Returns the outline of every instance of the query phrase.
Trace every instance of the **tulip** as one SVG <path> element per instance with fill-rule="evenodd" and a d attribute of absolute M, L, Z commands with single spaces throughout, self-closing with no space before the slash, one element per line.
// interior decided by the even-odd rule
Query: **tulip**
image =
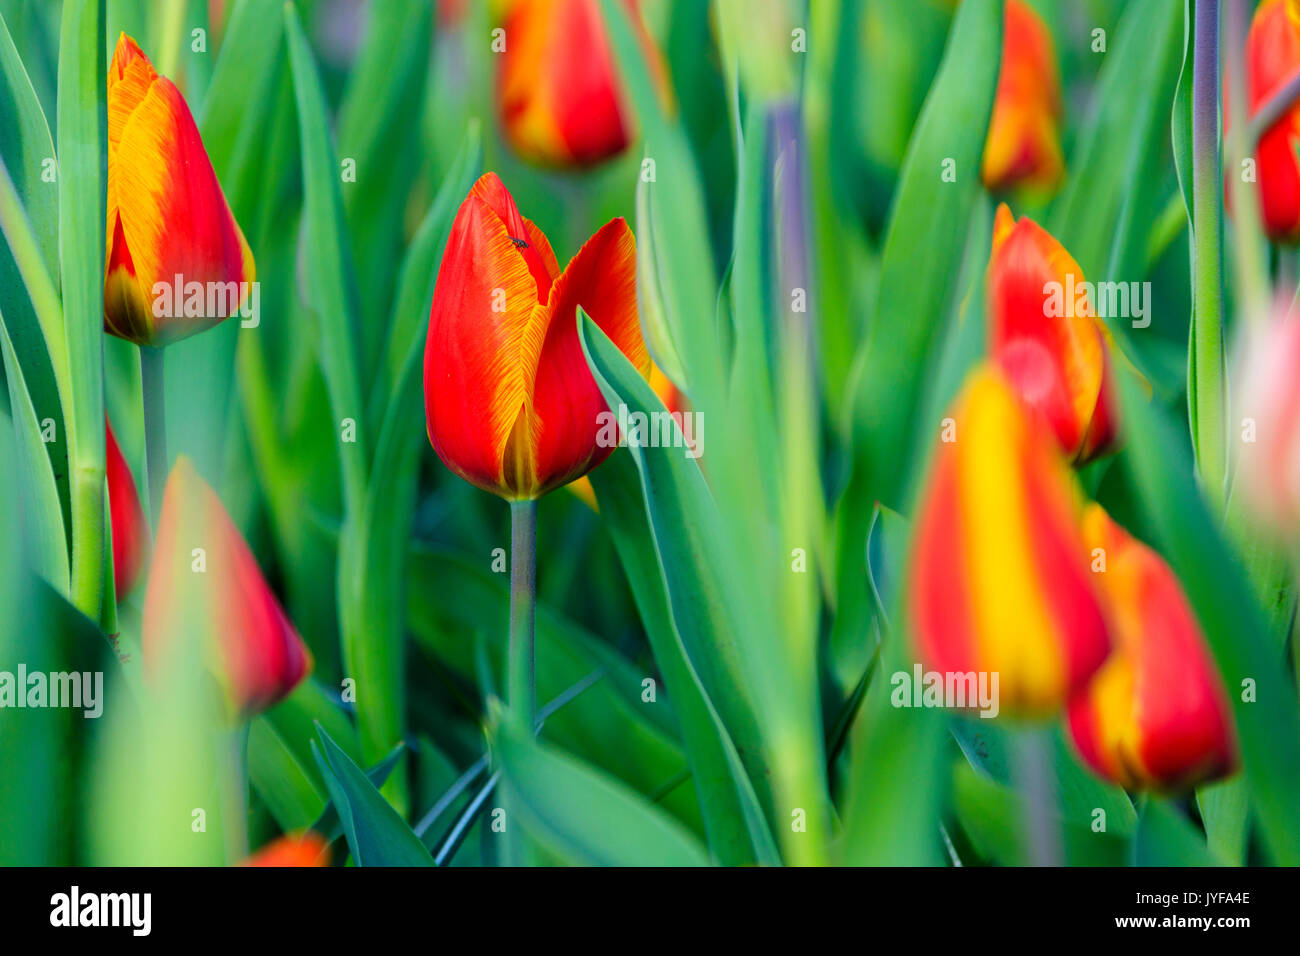
<path fill-rule="evenodd" d="M 600 0 L 513 0 L 507 5 L 503 19 L 505 47 L 498 60 L 497 97 L 501 125 L 512 148 L 530 162 L 553 167 L 586 167 L 621 153 L 632 139 L 633 114 L 621 91 L 612 46 L 604 24 Z M 665 88 L 658 53 L 641 20 L 637 0 L 623 0 L 662 92 Z"/>
<path fill-rule="evenodd" d="M 124 457 L 106 418 L 106 473 L 111 526 L 115 593 L 118 601 L 123 600 L 135 586 L 144 565 L 150 542 L 149 530 L 131 470 Z"/>
<path fill-rule="evenodd" d="M 1061 89 L 1051 35 L 1039 15 L 1023 0 L 1008 0 L 1005 7 L 1002 59 L 995 99 L 982 161 L 981 175 L 986 187 L 995 191 L 1023 185 L 1033 190 L 1048 191 L 1059 183 L 1064 170 L 1059 129 L 1062 107 Z"/>
<path fill-rule="evenodd" d="M 1252 117 L 1300 68 L 1300 4 L 1295 0 L 1265 0 L 1256 8 L 1246 43 L 1245 57 L 1246 107 Z M 1295 241 L 1300 238 L 1300 164 L 1293 145 L 1300 136 L 1300 104 L 1290 108 L 1262 134 L 1252 154 L 1256 161 L 1255 180 L 1258 184 L 1265 230 L 1273 240 Z M 1225 136 L 1230 121 L 1227 76 L 1225 71 L 1223 103 Z"/>
<path fill-rule="evenodd" d="M 1093 504 L 1084 512 L 1083 527 L 1087 547 L 1091 550 L 1099 582 L 1114 636 L 1114 651 L 1089 684 L 1069 703 L 1068 720 L 1071 735 L 1083 759 L 1102 777 L 1128 788 L 1149 787 L 1167 789 L 1201 783 L 1231 773 L 1237 765 L 1237 743 L 1228 699 L 1195 616 L 1174 573 L 1158 555 L 1114 523 L 1100 506 Z"/>
<path fill-rule="evenodd" d="M 1045 418 L 1067 458 L 1081 464 L 1112 450 L 1117 438 L 1117 411 L 1111 366 L 1114 344 L 1104 323 L 1096 318 L 1079 265 L 1052 235 L 1026 216 L 1016 221 L 1005 203 L 997 209 L 988 274 L 989 352 L 1025 403 Z M 1046 291 L 1050 288 L 1060 289 L 1059 295 Z"/>
<path fill-rule="evenodd" d="M 312 657 L 268 586 L 250 550 L 211 487 L 198 474 L 189 458 L 179 456 L 166 484 L 145 601 L 142 642 L 146 673 L 156 679 L 174 658 L 176 637 L 191 627 L 206 631 L 205 658 L 223 688 L 231 712 L 245 717 L 268 708 L 290 693 L 312 668 Z"/>
<path fill-rule="evenodd" d="M 1078 523 L 1079 498 L 1074 478 L 1045 428 L 1020 404 L 1011 386 L 995 368 L 986 365 L 973 372 L 949 417 L 923 491 L 910 564 L 908 606 L 921 662 L 932 672 L 968 674 L 998 674 L 998 712 L 1023 717 L 1047 716 L 1058 710 L 1104 661 L 1110 648 L 1107 626 L 1091 577 Z"/>
<path fill-rule="evenodd" d="M 1281 314 L 1248 333 L 1237 377 L 1240 384 L 1235 404 L 1241 424 L 1236 489 L 1262 526 L 1286 537 L 1300 536 L 1300 378 L 1295 371 L 1300 362 L 1300 315 Z"/>
<path fill-rule="evenodd" d="M 239 310 L 247 300 L 255 275 L 253 256 L 229 208 L 184 98 L 172 82 L 158 75 L 134 41 L 122 33 L 109 70 L 107 92 L 107 239 L 104 302 L 105 331 L 143 346 L 163 346 L 216 325 Z"/>
<path fill-rule="evenodd" d="M 242 865 L 248 867 L 308 867 L 325 866 L 329 862 L 326 853 L 329 844 L 319 835 L 310 830 L 297 835 L 283 835 L 272 842 L 247 859 Z"/>
<path fill-rule="evenodd" d="M 495 174 L 488 173 L 477 182 L 457 213 L 440 267 L 432 305 L 424 364 L 424 380 L 428 434 L 436 453 L 451 470 L 474 485 L 512 501 L 532 500 L 587 473 L 613 451 L 609 443 L 598 443 L 599 417 L 608 407 L 587 366 L 577 334 L 576 309 L 579 304 L 644 375 L 650 364 L 639 327 L 635 287 L 635 240 L 622 217 L 611 221 L 590 238 L 561 272 L 545 234 L 517 211 L 514 201 Z"/>

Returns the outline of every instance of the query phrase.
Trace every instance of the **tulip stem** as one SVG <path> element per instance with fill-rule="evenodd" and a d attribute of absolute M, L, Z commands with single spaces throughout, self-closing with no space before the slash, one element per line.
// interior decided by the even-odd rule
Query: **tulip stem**
<path fill-rule="evenodd" d="M 508 696 L 510 707 L 531 727 L 535 710 L 535 662 L 534 639 L 536 539 L 536 501 L 511 501 L 511 526 L 512 538 Z"/>
<path fill-rule="evenodd" d="M 166 442 L 164 376 L 164 349 L 141 345 L 141 372 L 150 510 L 156 528 L 160 512 L 163 489 L 165 485 L 168 460 Z"/>
<path fill-rule="evenodd" d="M 1056 798 L 1050 731 L 1035 727 L 1026 727 L 1013 735 L 1013 753 L 1015 768 L 1025 808 L 1025 862 L 1033 866 L 1060 866 L 1062 859 L 1060 836 L 1053 814 Z"/>

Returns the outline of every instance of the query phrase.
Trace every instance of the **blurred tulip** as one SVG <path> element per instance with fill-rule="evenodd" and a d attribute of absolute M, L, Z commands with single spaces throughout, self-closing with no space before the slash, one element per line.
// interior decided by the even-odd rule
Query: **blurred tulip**
<path fill-rule="evenodd" d="M 245 717 L 268 708 L 290 693 L 312 668 L 312 657 L 268 586 L 250 550 L 211 487 L 199 475 L 190 460 L 182 455 L 176 461 L 165 488 L 145 602 L 142 640 L 146 674 L 156 678 L 172 660 L 176 637 L 190 628 L 199 628 L 209 640 L 204 649 L 205 659 L 224 689 L 231 711 Z"/>
<path fill-rule="evenodd" d="M 635 288 L 635 240 L 622 217 L 611 221 L 590 238 L 561 273 L 544 233 L 519 213 L 511 196 L 494 173 L 479 179 L 458 211 L 441 264 L 432 305 L 424 365 L 424 382 L 428 433 L 436 453 L 451 470 L 474 485 L 510 500 L 532 500 L 587 473 L 614 449 L 598 443 L 599 417 L 608 407 L 587 366 L 577 334 L 576 311 L 579 304 L 644 375 L 650 365 L 639 327 Z"/>
<path fill-rule="evenodd" d="M 981 175 L 986 186 L 994 191 L 1020 186 L 1046 191 L 1058 185 L 1064 171 L 1059 128 L 1062 106 L 1062 96 L 1052 37 L 1039 15 L 1023 0 L 1006 0 L 1002 58 L 995 101 L 982 161 Z"/>
<path fill-rule="evenodd" d="M 131 470 L 124 458 L 110 426 L 106 418 L 106 472 L 111 528 L 115 594 L 119 602 L 126 598 L 136 583 L 149 551 L 150 533 Z"/>
<path fill-rule="evenodd" d="M 1300 68 L 1300 0 L 1265 0 L 1256 8 L 1246 44 L 1245 59 L 1247 112 L 1252 117 Z M 1273 240 L 1300 240 L 1300 160 L 1296 155 L 1295 142 L 1300 136 L 1300 105 L 1294 105 L 1262 134 L 1252 154 L 1256 162 L 1255 179 L 1258 183 L 1265 230 Z M 1225 70 L 1223 104 L 1225 137 L 1231 119 L 1227 75 Z M 1225 203 L 1232 191 L 1226 190 Z M 1233 169 L 1227 175 L 1238 174 Z"/>
<path fill-rule="evenodd" d="M 1232 716 L 1226 693 L 1193 612 L 1174 573 L 1158 555 L 1114 523 L 1099 505 L 1088 506 L 1083 519 L 1084 536 L 1095 562 L 1104 561 L 1104 570 L 1096 574 L 1105 601 L 1115 643 L 1111 657 L 1069 705 L 1069 726 L 1074 742 L 1087 763 L 1103 777 L 1122 786 L 1166 789 L 1197 784 L 1231 773 L 1237 765 L 1237 746 Z"/>
<path fill-rule="evenodd" d="M 1084 285 L 1083 270 L 1053 236 L 1026 216 L 1017 222 L 1004 203 L 997 210 L 988 275 L 988 318 L 991 355 L 1024 402 L 1045 417 L 1066 456 L 1078 464 L 1112 451 L 1117 439 L 1117 411 L 1111 366 L 1114 344 L 1104 323 L 1097 319 Z M 1049 283 L 1056 283 L 1062 291 L 1058 300 L 1048 294 Z"/>
<path fill-rule="evenodd" d="M 1078 524 L 1079 500 L 1074 478 L 1044 427 L 1027 412 L 1003 377 L 988 365 L 973 372 L 951 413 L 931 467 L 918 514 L 910 572 L 909 609 L 922 665 L 941 673 L 997 673 L 999 712 L 1019 716 L 1047 716 L 1057 711 L 1103 662 L 1109 650 L 1107 627 L 1090 574 Z"/>
<path fill-rule="evenodd" d="M 1282 314 L 1248 332 L 1236 379 L 1240 384 L 1234 406 L 1241 419 L 1240 448 L 1236 489 L 1262 526 L 1290 539 L 1300 536 L 1300 374 L 1300 315 Z"/>
<path fill-rule="evenodd" d="M 623 96 L 610 38 L 605 28 L 600 0 L 514 0 L 506 4 L 502 22 L 505 33 L 505 49 L 499 56 L 497 79 L 498 114 L 510 147 L 528 161 L 551 167 L 586 167 L 621 153 L 631 140 L 634 117 Z M 623 0 L 662 91 L 665 87 L 658 53 L 641 20 L 638 0 Z"/>
<path fill-rule="evenodd" d="M 242 308 L 255 278 L 253 256 L 227 204 L 191 114 L 178 88 L 158 74 L 133 40 L 122 33 L 109 70 L 107 94 L 107 241 L 104 304 L 105 331 L 140 345 L 163 346 L 216 325 Z"/>
<path fill-rule="evenodd" d="M 249 867 L 305 867 L 326 866 L 328 862 L 327 851 L 328 843 L 319 835 L 311 831 L 305 831 L 300 834 L 281 836 L 248 858 L 242 865 Z"/>

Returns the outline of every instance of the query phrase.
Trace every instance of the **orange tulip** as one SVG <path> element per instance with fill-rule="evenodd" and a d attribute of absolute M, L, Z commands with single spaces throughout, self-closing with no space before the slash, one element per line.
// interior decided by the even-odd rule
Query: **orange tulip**
<path fill-rule="evenodd" d="M 1247 39 L 1245 55 L 1247 112 L 1252 116 L 1300 69 L 1300 0 L 1265 0 L 1256 8 Z M 1257 162 L 1255 176 L 1259 188 L 1265 229 L 1272 239 L 1291 241 L 1300 240 L 1300 162 L 1295 151 L 1295 142 L 1300 136 L 1300 104 L 1287 111 L 1263 133 L 1253 154 Z M 1223 100 L 1225 135 L 1230 121 L 1227 75 L 1225 70 Z M 1228 175 L 1239 174 L 1234 170 L 1228 170 Z"/>
<path fill-rule="evenodd" d="M 518 212 L 513 199 L 494 173 L 480 178 L 458 211 L 441 264 L 432 305 L 425 356 L 424 380 L 428 433 L 436 453 L 451 470 L 474 485 L 510 500 L 532 500 L 587 473 L 613 450 L 598 442 L 599 417 L 608 407 L 587 366 L 577 334 L 576 309 L 580 305 L 644 375 L 651 364 L 640 333 L 635 290 L 635 241 L 623 218 L 613 219 L 588 240 L 561 273 L 544 233 Z"/>
<path fill-rule="evenodd" d="M 622 93 L 611 42 L 605 28 L 600 0 L 513 0 L 506 5 L 503 21 L 505 48 L 499 57 L 497 79 L 498 114 L 507 140 L 520 157 L 545 166 L 586 167 L 621 153 L 632 139 L 633 114 Z M 641 21 L 637 0 L 623 0 L 638 32 L 646 56 L 664 89 L 658 53 Z"/>
<path fill-rule="evenodd" d="M 1197 784 L 1232 772 L 1238 762 L 1234 725 L 1226 693 L 1192 609 L 1174 573 L 1157 554 L 1114 523 L 1099 505 L 1090 505 L 1082 521 L 1086 543 L 1098 561 L 1104 560 L 1104 570 L 1096 574 L 1105 598 L 1115 640 L 1114 652 L 1084 691 L 1069 703 L 1069 727 L 1075 743 L 1086 762 L 1103 777 L 1122 786 L 1168 788 Z"/>
<path fill-rule="evenodd" d="M 122 33 L 109 70 L 107 94 L 107 237 L 104 306 L 105 331 L 141 345 L 162 346 L 209 328 L 240 310 L 247 303 L 255 274 L 253 256 L 227 204 L 184 97 L 170 80 L 158 75 L 134 41 Z"/>
<path fill-rule="evenodd" d="M 1080 266 L 1052 235 L 1026 216 L 1017 222 L 1004 203 L 996 214 L 988 276 L 988 313 L 990 353 L 1026 404 L 1045 417 L 1066 456 L 1080 464 L 1112 450 L 1117 438 L 1117 415 L 1111 368 L 1113 342 L 1104 324 L 1096 318 Z M 1060 295 L 1046 291 L 1050 288 L 1060 289 Z"/>
<path fill-rule="evenodd" d="M 1058 184 L 1064 171 L 1059 129 L 1062 106 L 1061 88 L 1051 35 L 1039 15 L 1023 0 L 1007 0 L 1005 11 L 1002 62 L 982 163 L 982 180 L 990 190 L 1000 190 L 1023 185 L 1032 189 L 1049 190 Z"/>
<path fill-rule="evenodd" d="M 177 635 L 189 628 L 204 629 L 208 642 L 204 649 L 211 669 L 224 689 L 231 711 L 244 717 L 268 708 L 291 692 L 312 668 L 312 657 L 265 581 L 253 555 L 211 487 L 198 474 L 189 458 L 181 456 L 176 461 L 165 488 L 144 608 L 142 641 L 146 673 L 156 678 L 171 661 Z"/>
<path fill-rule="evenodd" d="M 115 593 L 118 601 L 123 600 L 133 588 L 143 567 L 150 544 L 149 530 L 132 473 L 121 452 L 111 428 L 106 420 L 106 471 L 111 527 Z"/>
<path fill-rule="evenodd" d="M 321 836 L 311 831 L 305 831 L 297 835 L 283 835 L 272 842 L 247 859 L 242 865 L 249 867 L 309 867 L 324 866 L 328 864 L 327 850 L 329 846 Z"/>
<path fill-rule="evenodd" d="M 1046 430 L 1024 408 L 1004 378 L 988 365 L 974 372 L 950 414 L 921 499 L 910 566 L 909 610 L 922 664 L 942 674 L 996 673 L 999 711 L 1029 717 L 1054 714 L 1101 664 L 1109 651 L 1107 627 L 1090 574 L 1078 524 L 1079 499 L 1073 477 Z"/>

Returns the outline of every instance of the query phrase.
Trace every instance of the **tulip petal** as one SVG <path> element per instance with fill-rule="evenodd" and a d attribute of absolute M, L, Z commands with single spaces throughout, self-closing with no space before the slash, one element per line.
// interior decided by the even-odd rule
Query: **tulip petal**
<path fill-rule="evenodd" d="M 122 453 L 111 428 L 106 422 L 106 471 L 114 568 L 114 581 L 116 600 L 121 601 L 133 590 L 145 562 L 149 548 L 149 530 L 132 473 Z"/>

